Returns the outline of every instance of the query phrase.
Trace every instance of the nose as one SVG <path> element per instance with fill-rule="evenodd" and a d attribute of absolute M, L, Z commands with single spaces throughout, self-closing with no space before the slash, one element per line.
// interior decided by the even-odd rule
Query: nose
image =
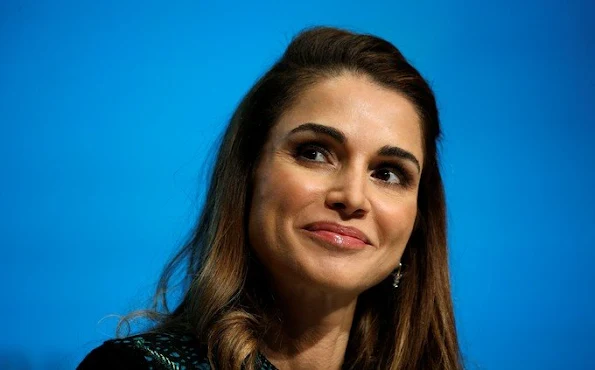
<path fill-rule="evenodd" d="M 338 211 L 343 217 L 358 218 L 362 218 L 370 211 L 371 205 L 366 191 L 368 183 L 367 178 L 367 174 L 362 170 L 347 170 L 337 173 L 333 181 L 332 185 L 327 193 L 325 203 L 328 208 Z"/>

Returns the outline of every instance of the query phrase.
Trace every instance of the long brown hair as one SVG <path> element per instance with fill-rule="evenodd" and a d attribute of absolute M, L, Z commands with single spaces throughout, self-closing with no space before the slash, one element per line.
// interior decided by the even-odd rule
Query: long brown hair
<path fill-rule="evenodd" d="M 447 258 L 445 199 L 438 161 L 437 144 L 441 135 L 435 97 L 427 82 L 392 44 L 380 38 L 327 27 L 320 27 L 303 31 L 294 38 L 281 58 L 250 90 L 239 105 L 224 134 L 212 174 L 203 210 L 191 238 L 166 267 L 159 283 L 151 315 L 158 321 L 154 331 L 191 331 L 207 346 L 210 360 L 219 369 L 253 369 L 262 340 L 274 312 L 270 289 L 262 281 L 262 267 L 251 252 L 246 232 L 253 173 L 272 126 L 305 89 L 318 81 L 345 73 L 366 75 L 379 84 L 401 93 L 415 106 L 422 122 L 424 161 L 418 196 L 418 219 L 401 260 L 404 273 L 398 289 L 393 289 L 389 282 L 383 282 L 362 293 L 359 297 L 343 368 L 356 369 L 462 369 L 462 363 L 457 338 L 451 296 Z M 182 268 L 182 300 L 175 310 L 169 312 L 166 299 L 174 276 Z"/>

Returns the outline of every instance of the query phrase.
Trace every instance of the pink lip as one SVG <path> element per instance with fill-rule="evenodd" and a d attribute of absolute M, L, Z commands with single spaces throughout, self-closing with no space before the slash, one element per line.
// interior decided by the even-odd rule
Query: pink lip
<path fill-rule="evenodd" d="M 371 244 L 366 235 L 358 229 L 353 227 L 345 226 L 330 222 L 317 222 L 307 225 L 304 229 L 309 232 L 309 234 L 315 237 L 342 249 L 361 249 Z"/>

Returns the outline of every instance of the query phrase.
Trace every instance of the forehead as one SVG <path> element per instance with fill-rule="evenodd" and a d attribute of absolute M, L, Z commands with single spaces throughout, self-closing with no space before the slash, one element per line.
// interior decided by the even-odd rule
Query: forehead
<path fill-rule="evenodd" d="M 345 134 L 350 145 L 354 145 L 363 150 L 367 148 L 374 151 L 385 145 L 396 146 L 411 152 L 421 161 L 423 156 L 421 126 L 421 122 L 414 106 L 410 101 L 398 92 L 384 87 L 374 82 L 366 76 L 358 76 L 351 74 L 345 74 L 340 76 L 326 79 L 313 85 L 302 93 L 288 110 L 284 112 L 271 132 L 271 138 L 280 138 L 284 136 L 294 128 L 304 123 L 311 122 L 331 126 L 340 130 Z"/>

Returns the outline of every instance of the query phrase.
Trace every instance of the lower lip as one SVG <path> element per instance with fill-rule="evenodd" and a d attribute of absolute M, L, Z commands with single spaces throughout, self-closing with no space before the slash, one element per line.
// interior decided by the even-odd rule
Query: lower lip
<path fill-rule="evenodd" d="M 315 231 L 305 230 L 308 234 L 314 238 L 322 241 L 328 244 L 332 245 L 338 249 L 351 250 L 359 250 L 364 248 L 368 245 L 361 240 L 353 237 L 347 236 L 333 232 L 325 230 L 317 230 Z"/>

